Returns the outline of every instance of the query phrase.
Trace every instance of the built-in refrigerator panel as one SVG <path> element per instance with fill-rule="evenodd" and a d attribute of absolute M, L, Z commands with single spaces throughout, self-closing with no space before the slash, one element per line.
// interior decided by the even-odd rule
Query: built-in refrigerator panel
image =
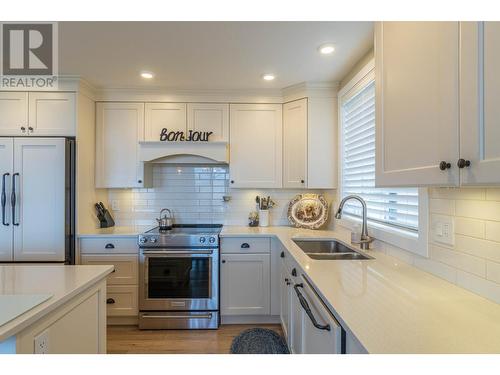
<path fill-rule="evenodd" d="M 0 146 L 0 153 L 4 152 L 6 156 L 11 155 L 12 165 L 12 172 L 4 171 L 6 167 L 0 163 L 0 174 L 9 173 L 6 177 L 5 204 L 3 199 L 1 208 L 10 214 L 6 219 L 7 225 L 2 225 L 1 238 L 0 262 L 57 262 L 74 264 L 74 255 L 75 241 L 74 237 L 75 207 L 75 160 L 74 139 L 52 138 L 22 137 L 24 138 L 0 138 L 0 145 L 11 145 L 11 150 L 4 149 Z"/>

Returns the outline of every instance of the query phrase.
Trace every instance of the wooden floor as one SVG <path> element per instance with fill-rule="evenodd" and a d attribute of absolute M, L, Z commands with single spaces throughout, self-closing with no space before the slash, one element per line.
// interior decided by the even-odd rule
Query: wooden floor
<path fill-rule="evenodd" d="M 107 330 L 107 351 L 111 354 L 228 354 L 233 338 L 237 336 L 242 331 L 250 328 L 259 327 L 271 329 L 282 335 L 281 326 L 272 324 L 274 325 L 223 325 L 217 330 L 140 330 L 135 326 L 109 326 Z"/>

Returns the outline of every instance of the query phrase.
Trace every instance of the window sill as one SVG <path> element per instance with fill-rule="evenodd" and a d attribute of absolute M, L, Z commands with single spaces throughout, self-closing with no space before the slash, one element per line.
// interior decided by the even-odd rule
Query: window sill
<path fill-rule="evenodd" d="M 402 249 L 428 258 L 428 246 L 426 233 L 420 235 L 414 232 L 396 228 L 368 220 L 368 227 L 369 235 L 380 241 L 385 242 Z M 351 231 L 353 230 L 355 225 L 362 225 L 362 219 L 350 216 L 336 221 L 341 226 Z"/>

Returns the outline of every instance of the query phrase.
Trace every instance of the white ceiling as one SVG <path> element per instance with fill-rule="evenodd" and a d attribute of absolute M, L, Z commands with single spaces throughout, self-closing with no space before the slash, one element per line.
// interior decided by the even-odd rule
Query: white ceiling
<path fill-rule="evenodd" d="M 369 22 L 59 22 L 59 70 L 61 75 L 79 75 L 97 87 L 161 87 L 183 89 L 245 89 L 282 88 L 306 81 L 340 81 L 352 67 L 373 45 L 373 24 Z M 317 46 L 329 42 L 334 43 L 336 51 L 330 56 L 319 55 Z M 138 76 L 141 69 L 155 72 L 155 78 L 149 82 Z M 268 72 L 274 73 L 277 78 L 271 82 L 262 81 L 261 75 Z"/>

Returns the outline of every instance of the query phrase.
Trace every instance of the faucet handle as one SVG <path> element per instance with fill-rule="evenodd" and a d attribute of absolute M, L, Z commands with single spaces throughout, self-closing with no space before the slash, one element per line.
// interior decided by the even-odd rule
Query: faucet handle
<path fill-rule="evenodd" d="M 355 240 L 351 239 L 351 243 L 353 244 L 360 245 L 361 249 L 365 250 L 369 250 L 370 248 L 370 243 L 372 243 L 375 239 L 374 237 L 368 236 L 367 235 L 364 239 L 361 235 L 361 238 Z"/>

